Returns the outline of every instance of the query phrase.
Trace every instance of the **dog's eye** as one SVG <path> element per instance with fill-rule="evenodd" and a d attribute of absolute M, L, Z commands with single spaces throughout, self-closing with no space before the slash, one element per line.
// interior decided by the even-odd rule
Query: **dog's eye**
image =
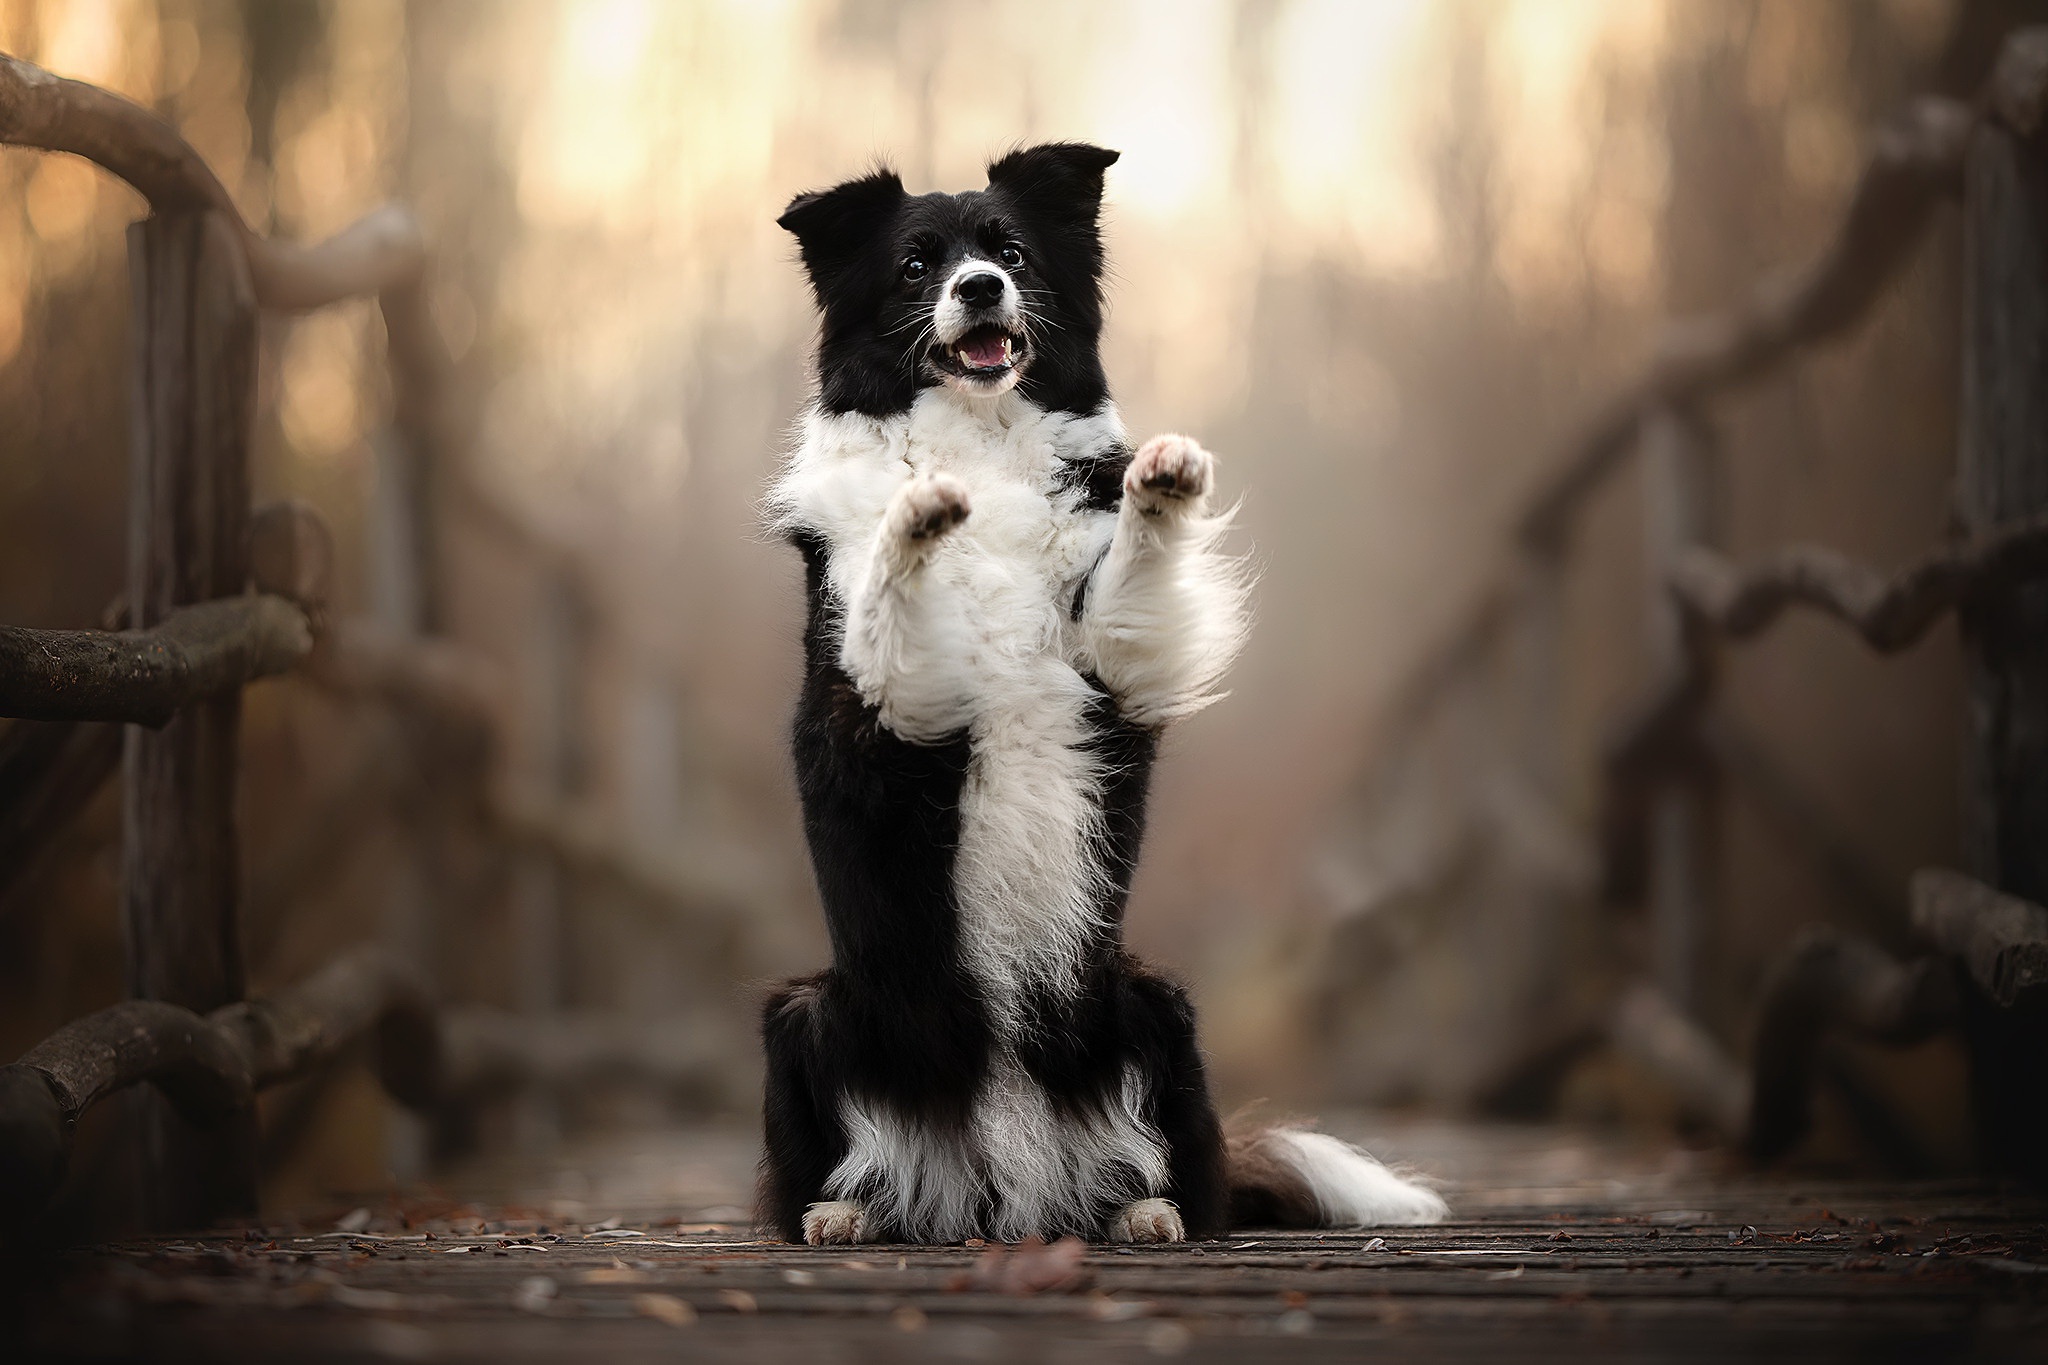
<path fill-rule="evenodd" d="M 1003 246 L 998 254 L 998 261 L 1006 267 L 1015 268 L 1023 265 L 1024 257 L 1020 247 L 1014 243 L 1008 243 Z"/>
<path fill-rule="evenodd" d="M 926 276 L 928 269 L 926 263 L 921 257 L 913 255 L 907 258 L 902 265 L 902 273 L 905 279 L 913 282 L 921 280 Z"/>

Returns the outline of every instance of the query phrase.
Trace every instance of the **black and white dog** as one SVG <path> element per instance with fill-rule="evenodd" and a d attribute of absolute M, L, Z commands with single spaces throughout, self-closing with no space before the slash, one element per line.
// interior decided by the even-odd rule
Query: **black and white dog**
<path fill-rule="evenodd" d="M 1068 1234 L 1137 1242 L 1219 1236 L 1232 1220 L 1316 1225 L 1429 1222 L 1445 1212 L 1439 1196 L 1327 1135 L 1277 1127 L 1226 1141 L 1210 1099 L 1187 995 L 1124 951 L 1120 926 L 1142 835 L 1148 778 L 1161 727 L 1208 704 L 1246 634 L 1244 573 L 1217 545 L 1230 516 L 1211 512 L 1212 456 L 1190 438 L 1168 435 L 1131 450 L 1098 360 L 1103 262 L 1097 217 L 1111 150 L 1051 143 L 1002 157 L 979 192 L 910 196 L 886 169 L 792 201 L 779 223 L 795 234 L 822 314 L 815 401 L 769 500 L 775 523 L 804 557 L 808 606 L 794 752 L 806 830 L 834 953 L 830 970 L 780 986 L 767 1002 L 763 1220 L 789 1240 L 950 1242 Z"/>

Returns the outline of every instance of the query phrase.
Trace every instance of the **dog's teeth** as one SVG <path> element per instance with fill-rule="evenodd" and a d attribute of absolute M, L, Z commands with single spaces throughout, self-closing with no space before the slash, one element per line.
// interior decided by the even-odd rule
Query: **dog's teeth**
<path fill-rule="evenodd" d="M 1002 358 L 1005 363 L 1010 362 L 1012 358 L 1012 340 L 1007 336 L 1002 339 Z"/>

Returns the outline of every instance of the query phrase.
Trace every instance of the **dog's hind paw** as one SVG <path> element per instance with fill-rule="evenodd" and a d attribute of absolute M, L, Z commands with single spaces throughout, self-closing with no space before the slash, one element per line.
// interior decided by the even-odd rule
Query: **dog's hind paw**
<path fill-rule="evenodd" d="M 1106 1230 L 1108 1241 L 1138 1243 L 1165 1243 L 1185 1240 L 1184 1226 L 1176 1206 L 1171 1201 L 1161 1198 L 1148 1198 L 1131 1203 L 1113 1215 Z"/>
<path fill-rule="evenodd" d="M 848 1201 L 817 1202 L 810 1205 L 803 1219 L 804 1238 L 809 1245 L 850 1244 L 865 1240 L 867 1218 L 862 1204 Z"/>

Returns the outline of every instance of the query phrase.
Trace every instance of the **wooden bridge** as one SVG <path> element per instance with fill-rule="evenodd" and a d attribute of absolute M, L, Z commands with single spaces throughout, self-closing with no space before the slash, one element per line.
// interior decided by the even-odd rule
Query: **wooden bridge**
<path fill-rule="evenodd" d="M 717 1131 L 564 1153 L 560 1170 L 614 1173 L 574 1185 L 524 1172 L 517 1203 L 422 1195 L 337 1205 L 325 1219 L 259 1221 L 218 1231 L 115 1242 L 44 1269 L 57 1278 L 32 1315 L 35 1345 L 58 1359 L 495 1361 L 499 1359 L 936 1361 L 1659 1359 L 1676 1361 L 1886 1359 L 2036 1360 L 2048 1354 L 2048 1203 L 2040 1194 L 1982 1186 L 1761 1181 L 1703 1153 L 1637 1150 L 1565 1130 L 1339 1124 L 1339 1129 L 1444 1172 L 1457 1221 L 1436 1228 L 1314 1234 L 1246 1230 L 1218 1243 L 1172 1247 L 800 1247 L 760 1240 L 729 1204 L 745 1196 L 754 1135 Z M 666 1173 L 700 1172 L 680 1198 Z"/>
<path fill-rule="evenodd" d="M 152 214 L 132 229 L 134 451 L 127 590 L 98 630 L 1 630 L 0 879 L 15 874 L 121 768 L 129 1002 L 70 1024 L 0 1071 L 0 1214 L 11 1255 L 5 1305 L 38 1352 L 70 1358 L 487 1358 L 689 1351 L 708 1358 L 1351 1358 L 1372 1349 L 1412 1356 L 2041 1355 L 2048 1340 L 2048 1238 L 2042 1178 L 2048 1003 L 2048 753 L 2041 608 L 2048 534 L 2048 32 L 2016 35 L 1978 105 L 1917 101 L 1881 137 L 1832 251 L 1809 272 L 1725 315 L 1673 330 L 1649 371 L 1577 443 L 1527 515 L 1496 590 L 1418 684 L 1397 773 L 1428 764 L 1431 735 L 1488 734 L 1525 787 L 1545 791 L 1556 669 L 1555 595 L 1573 509 L 1632 450 L 1650 461 L 1658 683 L 1603 760 L 1602 870 L 1612 893 L 1649 904 L 1656 963 L 1599 1028 L 1671 1074 L 1735 1151 L 1764 1159 L 1798 1136 L 1820 1048 L 1839 1029 L 1896 1042 L 1955 1027 L 1969 1039 L 1986 1178 L 1959 1186 L 1767 1181 L 1735 1156 L 1635 1155 L 1554 1131 L 1418 1130 L 1380 1144 L 1445 1174 L 1461 1221 L 1438 1229 L 1297 1236 L 1248 1231 L 1223 1243 L 1165 1248 L 794 1248 L 759 1241 L 742 1215 L 752 1136 L 682 1134 L 650 1153 L 569 1152 L 587 1173 L 634 1162 L 680 1167 L 725 1152 L 708 1199 L 621 1193 L 609 1210 L 557 1200 L 530 1168 L 506 1188 L 369 1200 L 316 1220 L 263 1218 L 256 1207 L 256 1093 L 372 1039 L 392 1098 L 444 1120 L 495 1087 L 524 1086 L 532 1125 L 549 1127 L 549 1081 L 606 1067 L 670 1080 L 715 1071 L 731 1045 L 653 1021 L 563 1014 L 557 950 L 568 880 L 600 877 L 630 901 L 734 920 L 756 886 L 629 848 L 573 801 L 573 742 L 559 706 L 522 740 L 546 755 L 538 785 L 507 784 L 487 669 L 443 637 L 435 502 L 476 503 L 422 286 L 430 255 L 409 214 L 387 208 L 316 248 L 278 244 L 251 231 L 205 164 L 163 124 L 119 98 L 0 56 L 0 140 L 88 157 L 144 193 Z M 1878 650 L 1899 648 L 1942 611 L 1959 611 L 1975 687 L 1977 863 L 1915 880 L 1912 955 L 1842 933 L 1806 939 L 1774 978 L 1754 1069 L 1721 1056 L 1684 1013 L 1703 905 L 1697 847 L 1716 653 L 1791 606 L 1829 612 Z M 419 836 L 421 892 L 370 941 L 272 999 L 246 998 L 234 805 L 240 688 L 286 669 L 405 719 L 408 758 L 432 751 L 427 825 L 456 812 L 517 867 L 519 1011 L 451 1006 L 422 964 L 420 918 L 432 914 L 431 827 Z M 1745 570 L 1708 547 L 1696 494 L 1707 447 L 1699 409 L 1717 394 L 1853 323 L 1879 294 L 1942 200 L 1961 196 L 1967 228 L 1963 537 L 1890 581 L 1824 551 L 1796 547 Z M 333 548 L 318 512 L 297 503 L 250 509 L 247 469 L 260 311 L 302 311 L 363 294 L 381 301 L 396 399 L 390 480 L 402 492 L 391 570 L 409 604 L 396 630 L 330 618 Z M 128 1223 L 152 1235 L 76 1248 L 59 1215 L 75 1124 L 114 1101 L 137 1171 Z M 575 630 L 575 570 L 540 547 L 552 622 Z M 298 875 L 319 876 L 315 829 Z"/>

